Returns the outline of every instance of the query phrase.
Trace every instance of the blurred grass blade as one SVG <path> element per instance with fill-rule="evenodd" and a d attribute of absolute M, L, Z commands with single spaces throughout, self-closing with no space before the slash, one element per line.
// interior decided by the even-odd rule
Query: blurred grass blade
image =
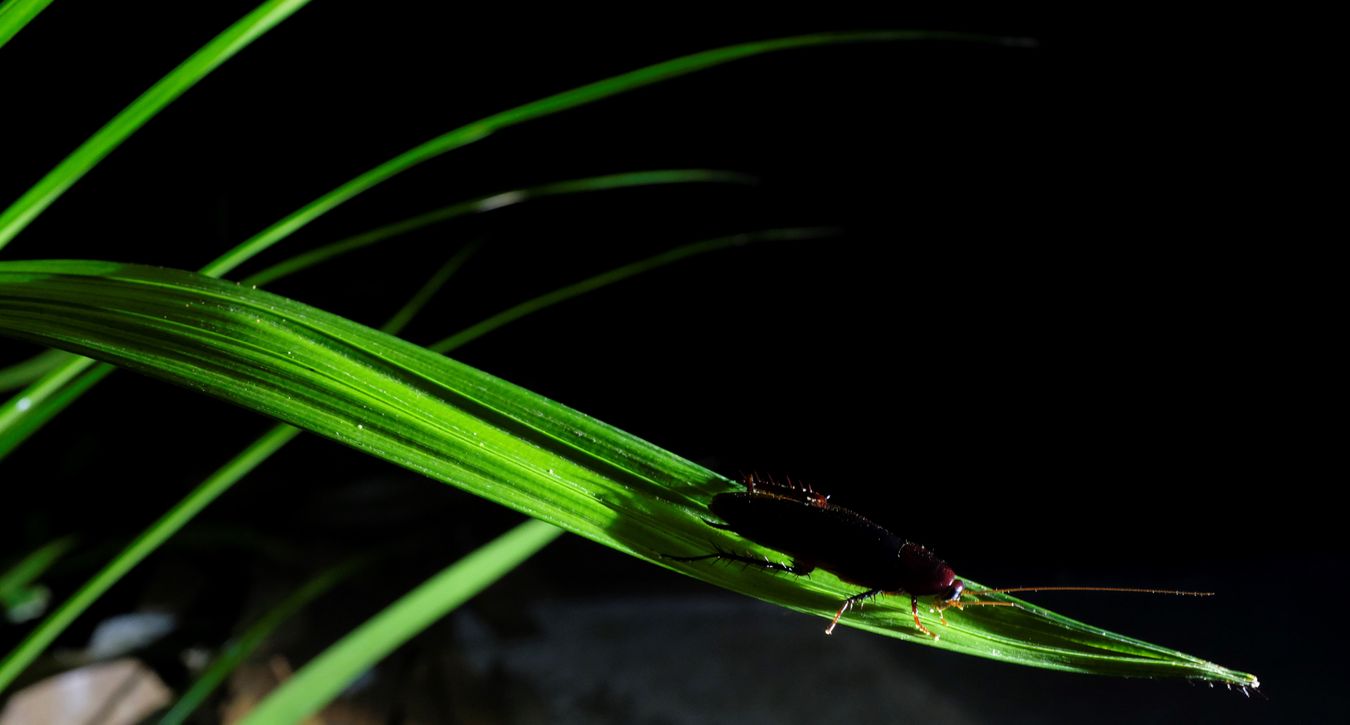
<path fill-rule="evenodd" d="M 0 459 L 59 411 L 60 407 L 77 397 L 80 391 L 71 396 L 69 388 L 95 363 L 88 358 L 68 355 L 68 361 L 53 368 L 0 405 Z M 84 390 L 97 381 L 82 381 Z M 110 372 L 109 368 L 101 371 L 100 378 Z"/>
<path fill-rule="evenodd" d="M 665 184 L 690 183 L 750 183 L 751 178 L 729 172 L 693 169 L 631 172 L 567 180 L 504 192 L 442 208 L 370 230 L 291 258 L 243 279 L 243 284 L 264 285 L 336 257 L 441 222 L 471 213 L 497 209 L 533 199 L 557 195 Z M 67 362 L 0 405 L 0 459 L 4 458 L 69 404 L 113 370 L 112 366 L 95 364 L 92 360 L 59 352 Z"/>
<path fill-rule="evenodd" d="M 447 353 L 511 322 L 566 300 L 694 256 L 741 246 L 760 241 L 777 241 L 810 239 L 829 235 L 833 231 L 822 229 L 789 229 L 755 234 L 737 235 L 712 239 L 680 246 L 638 261 L 614 269 L 528 300 L 484 320 L 427 347 L 437 352 Z"/>
<path fill-rule="evenodd" d="M 46 350 L 27 359 L 0 369 L 0 392 L 16 389 L 28 384 L 55 369 L 71 359 L 71 355 L 63 351 L 53 350 Z"/>
<path fill-rule="evenodd" d="M 72 185 L 161 110 L 217 67 L 264 33 L 306 4 L 310 0 L 267 0 L 255 10 L 227 29 L 170 72 L 119 113 L 32 187 L 0 215 L 0 250 Z"/>
<path fill-rule="evenodd" d="M 28 554 L 6 570 L 0 573 L 0 598 L 29 585 L 44 573 L 76 543 L 74 537 L 64 537 L 53 541 Z"/>
<path fill-rule="evenodd" d="M 52 0 L 6 0 L 0 7 L 0 49 L 50 4 Z"/>
<path fill-rule="evenodd" d="M 345 563 L 325 570 L 311 579 L 271 609 L 241 635 L 227 644 L 212 662 L 161 718 L 160 725 L 179 725 L 201 706 L 216 688 L 278 628 L 312 601 L 326 593 L 357 570 L 364 562 Z"/>
<path fill-rule="evenodd" d="M 115 370 L 113 366 L 99 363 L 82 356 L 66 355 L 66 361 L 0 405 L 0 461 L 4 458 L 85 392 Z"/>
<path fill-rule="evenodd" d="M 391 159 L 328 192 L 223 254 L 200 271 L 210 277 L 223 275 L 340 204 L 415 165 L 472 142 L 498 130 L 652 84 L 755 55 L 810 46 L 860 42 L 929 41 L 957 41 L 1026 46 L 1025 40 L 956 33 L 930 31 L 876 31 L 852 33 L 825 33 L 745 43 L 692 54 L 616 76 L 513 108 L 448 132 Z M 60 410 L 43 399 L 57 390 L 44 379 L 0 406 L 0 457 L 4 456 Z M 17 219 L 38 202 L 25 203 L 25 199 L 41 196 L 38 189 L 49 180 L 43 180 L 0 217 L 0 234 L 6 229 L 5 219 L 12 215 Z M 75 359 L 52 376 L 71 378 L 94 365 L 90 361 Z M 40 408 L 35 418 L 21 422 L 26 410 Z M 7 239 L 0 235 L 0 249 Z"/>
<path fill-rule="evenodd" d="M 71 623 L 129 571 L 160 547 L 164 542 L 237 481 L 297 435 L 299 430 L 286 426 L 278 426 L 252 444 L 200 484 L 149 527 L 50 614 L 13 650 L 0 662 L 0 692 L 4 691 Z"/>
<path fill-rule="evenodd" d="M 408 169 L 507 128 L 657 83 L 737 60 L 772 52 L 815 46 L 850 43 L 912 41 L 955 41 L 1019 45 L 1006 39 L 971 34 L 929 31 L 870 31 L 846 33 L 824 33 L 750 42 L 704 51 L 662 62 L 585 85 L 496 113 L 438 136 L 378 165 L 319 197 L 240 244 L 202 269 L 203 274 L 218 276 L 225 270 L 233 268 L 341 204 Z"/>
<path fill-rule="evenodd" d="M 838 603 L 858 590 L 824 571 L 800 578 L 703 562 L 672 562 L 662 554 L 706 553 L 714 548 L 772 554 L 728 532 L 706 525 L 707 506 L 713 495 L 740 487 L 720 475 L 569 408 L 427 350 L 294 301 L 251 288 L 181 271 L 90 261 L 0 262 L 0 333 L 93 355 L 240 404 L 465 490 L 613 548 L 718 585 L 823 618 L 832 618 Z M 928 626 L 943 633 L 937 642 L 916 632 L 904 598 L 884 597 L 846 616 L 841 623 L 931 646 L 1020 664 L 1088 673 L 1145 677 L 1180 677 L 1255 687 L 1256 678 L 1182 653 L 1078 623 L 1025 602 L 1018 608 L 982 607 L 948 613 L 949 627 L 924 612 Z M 867 381 L 804 380 L 802 385 L 827 385 L 838 395 L 870 396 Z M 857 421 L 816 421 L 829 445 L 840 446 Z M 696 346 L 699 342 L 672 336 L 670 346 Z"/>
<path fill-rule="evenodd" d="M 388 160 L 319 197 L 236 246 L 200 270 L 203 275 L 220 277 L 339 205 L 407 169 L 504 128 L 677 77 L 755 55 L 812 46 L 849 43 L 915 41 L 955 41 L 1027 46 L 1023 39 L 932 31 L 874 31 L 850 33 L 824 33 L 744 43 L 705 51 L 648 66 L 503 111 L 444 134 Z M 43 390 L 49 395 L 57 390 L 44 379 L 0 406 L 0 459 L 60 410 L 43 401 Z M 52 375 L 73 377 L 94 364 L 77 358 Z M 41 407 L 40 416 L 19 426 L 21 435 L 11 435 L 10 427 L 16 425 L 27 409 Z"/>
<path fill-rule="evenodd" d="M 561 181 L 498 193 L 443 207 L 346 238 L 294 256 L 248 276 L 241 283 L 262 286 L 334 258 L 419 229 L 476 212 L 497 210 L 535 199 L 558 195 L 663 184 L 702 183 L 722 183 L 745 184 L 752 183 L 753 179 L 745 175 L 721 171 L 694 169 L 677 169 L 631 172 Z"/>
<path fill-rule="evenodd" d="M 242 722 L 248 725 L 299 722 L 328 703 L 356 678 L 402 644 L 511 571 L 562 533 L 558 528 L 533 519 L 518 526 L 446 568 L 349 633 L 306 665 L 269 695 Z"/>
<path fill-rule="evenodd" d="M 35 582 L 75 544 L 75 537 L 67 536 L 50 542 L 25 556 L 5 571 L 0 571 L 0 606 Z"/>
<path fill-rule="evenodd" d="M 399 335 L 421 310 L 478 250 L 482 242 L 476 241 L 465 245 L 454 255 L 431 275 L 415 293 L 387 321 L 380 329 L 390 335 Z"/>

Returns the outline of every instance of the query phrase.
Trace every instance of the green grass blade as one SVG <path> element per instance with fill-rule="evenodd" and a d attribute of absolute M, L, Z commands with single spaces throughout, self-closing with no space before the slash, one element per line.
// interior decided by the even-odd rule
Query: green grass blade
<path fill-rule="evenodd" d="M 16 389 L 26 385 L 66 363 L 72 357 L 67 353 L 56 350 L 46 350 L 30 358 L 0 369 L 0 392 Z"/>
<path fill-rule="evenodd" d="M 723 171 L 688 169 L 631 172 L 561 181 L 500 193 L 445 207 L 364 232 L 288 259 L 243 279 L 243 284 L 264 285 L 331 259 L 427 226 L 471 213 L 496 209 L 533 199 L 557 195 L 675 183 L 751 183 L 750 177 Z M 59 353 L 67 362 L 0 405 L 0 460 L 5 457 L 68 405 L 113 370 L 112 366 L 100 365 L 87 358 Z"/>
<path fill-rule="evenodd" d="M 1026 45 L 1026 40 L 955 33 L 919 31 L 883 31 L 854 33 L 829 33 L 792 37 L 734 45 L 673 59 L 519 106 L 449 132 L 389 160 L 320 197 L 275 224 L 251 237 L 202 269 L 202 274 L 221 276 L 338 205 L 409 168 L 478 139 L 493 131 L 665 80 L 759 54 L 797 48 L 840 43 L 918 40 L 957 41 Z M 60 410 L 43 399 L 57 390 L 45 378 L 0 406 L 0 458 Z M 89 360 L 74 360 L 50 377 L 70 379 L 93 366 Z M 42 415 L 22 425 L 19 432 L 9 430 L 28 409 L 41 406 Z M 0 231 L 4 230 L 3 219 L 21 205 L 23 199 L 0 217 Z M 25 198 L 34 194 L 38 187 L 34 187 Z"/>
<path fill-rule="evenodd" d="M 75 545 L 75 538 L 67 536 L 50 542 L 22 558 L 8 569 L 0 573 L 0 602 L 4 602 L 33 583 Z"/>
<path fill-rule="evenodd" d="M 0 49 L 50 4 L 52 0 L 8 0 L 0 6 Z"/>
<path fill-rule="evenodd" d="M 0 215 L 0 250 L 4 247 L 34 219 L 91 169 L 160 111 L 220 65 L 277 24 L 305 5 L 310 0 L 269 0 L 227 29 L 166 75 L 96 132 Z M 0 18 L 0 33 L 5 22 Z"/>
<path fill-rule="evenodd" d="M 354 235 L 295 256 L 248 276 L 242 283 L 262 286 L 334 258 L 422 228 L 473 213 L 500 209 L 531 200 L 558 195 L 662 184 L 701 183 L 752 183 L 753 179 L 744 175 L 720 171 L 692 169 L 684 169 L 631 172 L 561 181 L 494 194 L 450 205 Z"/>
<path fill-rule="evenodd" d="M 319 197 L 240 244 L 202 269 L 203 274 L 215 276 L 233 268 L 348 200 L 405 171 L 448 152 L 485 138 L 495 132 L 657 83 L 737 60 L 777 51 L 843 43 L 912 41 L 957 41 L 1010 44 L 1010 40 L 962 33 L 919 31 L 873 31 L 867 32 L 814 34 L 738 44 L 687 55 L 585 85 L 497 113 L 445 133 L 382 163 Z"/>
<path fill-rule="evenodd" d="M 697 242 L 677 247 L 639 261 L 616 268 L 523 302 L 428 346 L 436 352 L 447 353 L 509 323 L 563 301 L 611 285 L 652 270 L 695 256 L 763 241 L 783 241 L 815 238 L 833 233 L 829 230 L 805 229 L 785 229 L 736 235 Z"/>
<path fill-rule="evenodd" d="M 191 492 L 178 506 L 186 515 L 161 517 L 141 536 L 157 543 L 147 547 L 139 547 L 134 543 L 82 588 L 76 596 L 34 629 L 25 640 L 0 663 L 0 691 L 4 690 L 61 632 L 110 587 L 126 572 L 185 525 L 198 512 L 296 436 L 299 430 L 281 423 Z M 649 259 L 604 273 L 509 309 L 469 328 L 474 334 L 458 340 L 453 336 L 437 344 L 438 351 L 445 352 L 540 309 L 693 255 L 755 240 L 752 234 L 738 237 L 686 245 Z M 465 261 L 476 251 L 478 245 L 468 245 L 431 276 L 405 307 L 382 327 L 385 332 L 396 334 Z M 94 372 L 114 369 L 101 364 Z"/>
<path fill-rule="evenodd" d="M 42 621 L 25 639 L 0 662 L 0 692 L 4 689 L 81 614 L 120 579 L 243 476 L 301 432 L 290 426 L 278 426 L 255 442 L 213 474 L 132 541 L 129 545 Z"/>
<path fill-rule="evenodd" d="M 409 639 L 511 571 L 562 533 L 559 529 L 539 521 L 527 521 L 443 570 L 349 633 L 301 669 L 266 698 L 242 721 L 249 725 L 298 722 L 321 708 L 339 694 L 354 679 Z"/>
<path fill-rule="evenodd" d="M 114 371 L 115 367 L 97 362 L 85 357 L 68 355 L 65 362 L 0 406 L 0 461 L 58 414 L 101 380 Z"/>
<path fill-rule="evenodd" d="M 465 490 L 613 548 L 718 585 L 823 618 L 832 617 L 839 602 L 858 590 L 825 572 L 801 579 L 703 562 L 672 562 L 662 554 L 706 553 L 712 545 L 730 550 L 772 553 L 704 522 L 712 495 L 740 488 L 725 477 L 559 404 L 427 350 L 294 301 L 251 288 L 185 272 L 103 262 L 0 262 L 0 332 L 97 357 L 243 405 Z M 944 636 L 936 641 L 915 632 L 906 603 L 892 596 L 844 617 L 845 624 L 936 647 L 1019 664 L 1089 673 L 1146 677 L 1183 677 L 1254 687 L 1256 678 L 1182 653 L 1078 623 L 1024 602 L 1020 608 L 981 607 L 947 614 L 951 626 L 941 627 L 930 613 L 923 617 Z"/>
<path fill-rule="evenodd" d="M 74 546 L 76 539 L 70 535 L 50 542 L 22 558 L 8 569 L 0 572 L 0 611 L 9 622 L 17 624 L 42 615 L 50 598 L 50 590 L 37 581 Z"/>
<path fill-rule="evenodd" d="M 88 358 L 73 360 L 46 373 L 38 380 L 0 406 L 0 441 L 6 436 L 9 429 L 18 423 L 24 417 L 41 401 L 56 395 L 60 390 L 84 371 L 92 362 Z"/>
<path fill-rule="evenodd" d="M 119 580 L 182 528 L 207 506 L 302 432 L 293 426 L 281 424 L 268 431 L 197 486 L 182 500 L 152 524 L 25 637 L 23 641 L 0 662 L 0 693 L 73 622 Z M 384 328 L 387 333 L 396 334 L 449 278 L 475 252 L 476 246 L 466 246 L 430 278 Z M 92 372 L 113 368 L 104 365 Z"/>
<path fill-rule="evenodd" d="M 431 299 L 481 246 L 478 241 L 464 246 L 434 273 L 412 297 L 387 321 L 381 330 L 394 335 L 399 334 Z"/>
<path fill-rule="evenodd" d="M 160 719 L 160 725 L 179 725 L 201 706 L 215 689 L 277 629 L 295 614 L 311 602 L 326 593 L 357 570 L 363 562 L 349 562 L 323 571 L 311 579 L 270 610 L 236 639 L 228 643 L 211 663 Z"/>
<path fill-rule="evenodd" d="M 536 311 L 651 270 L 695 255 L 740 245 L 754 240 L 751 234 L 686 245 L 636 263 L 624 266 L 540 296 L 502 312 L 445 339 L 431 347 L 440 352 L 447 352 Z M 183 721 L 253 649 L 286 618 L 319 593 L 309 591 L 315 587 L 313 582 L 300 590 L 229 647 L 209 668 L 161 721 L 161 725 L 173 725 Z M 455 600 L 451 603 L 436 603 L 447 612 L 474 593 L 438 587 L 438 592 Z M 386 652 L 419 632 L 421 628 L 412 627 L 397 633 L 399 639 L 390 647 L 381 646 L 380 651 Z M 381 658 L 377 655 L 355 673 L 373 665 Z M 508 574 L 511 569 L 502 569 L 498 576 Z M 321 707 L 325 702 L 318 702 L 315 707 Z"/>
<path fill-rule="evenodd" d="M 874 31 L 853 33 L 823 33 L 739 44 L 683 56 L 551 96 L 504 111 L 442 135 L 393 158 L 330 191 L 233 248 L 199 271 L 209 276 L 221 276 L 337 206 L 380 183 L 422 162 L 479 139 L 494 131 L 656 83 L 740 59 L 771 52 L 822 45 L 863 42 L 930 41 L 955 41 L 993 43 L 1015 46 L 1027 44 L 1026 40 L 934 31 Z M 42 391 L 47 389 L 45 380 L 0 406 L 0 457 L 20 443 L 24 437 L 9 434 L 6 429 L 22 411 L 17 407 L 26 400 L 26 406 L 43 405 Z M 76 360 L 52 375 L 71 377 L 93 366 L 88 360 Z M 39 429 L 41 422 L 27 424 L 23 428 L 30 432 Z M 58 411 L 46 409 L 47 420 Z"/>

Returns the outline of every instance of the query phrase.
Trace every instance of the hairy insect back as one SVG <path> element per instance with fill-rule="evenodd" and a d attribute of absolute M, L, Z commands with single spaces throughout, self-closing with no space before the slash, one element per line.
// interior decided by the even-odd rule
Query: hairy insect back
<path fill-rule="evenodd" d="M 907 542 L 862 516 L 850 510 L 812 499 L 756 491 L 722 494 L 715 497 L 709 509 L 726 523 L 727 528 L 759 544 L 791 556 L 801 573 L 816 568 L 825 569 L 847 581 L 871 588 L 894 590 L 902 588 L 903 568 L 896 554 Z"/>

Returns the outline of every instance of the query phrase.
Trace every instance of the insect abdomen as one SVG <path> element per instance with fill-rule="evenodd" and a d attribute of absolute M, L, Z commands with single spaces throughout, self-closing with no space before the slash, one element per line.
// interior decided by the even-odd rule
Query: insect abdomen
<path fill-rule="evenodd" d="M 716 496 L 709 507 L 711 511 L 726 522 L 730 529 L 756 543 L 792 556 L 801 567 L 824 569 L 847 581 L 871 588 L 900 589 L 903 583 L 896 580 L 897 553 L 905 542 L 878 525 L 847 509 L 789 497 L 759 493 L 729 493 Z"/>

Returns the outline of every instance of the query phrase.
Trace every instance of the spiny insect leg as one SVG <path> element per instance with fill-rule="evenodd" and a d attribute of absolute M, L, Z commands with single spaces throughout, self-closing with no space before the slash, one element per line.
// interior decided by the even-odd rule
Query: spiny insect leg
<path fill-rule="evenodd" d="M 918 629 L 924 633 L 934 638 L 934 640 L 939 639 L 938 635 L 926 628 L 919 619 L 918 608 L 918 600 L 916 595 L 911 594 L 911 608 L 914 621 Z"/>
<path fill-rule="evenodd" d="M 827 635 L 832 634 L 843 613 L 852 607 L 855 603 L 859 603 L 866 599 L 877 595 L 881 593 L 881 589 L 872 589 L 848 598 L 844 601 L 834 617 L 832 621 L 825 631 Z"/>
<path fill-rule="evenodd" d="M 746 565 L 773 571 L 780 571 L 796 575 L 807 575 L 816 568 L 812 565 L 804 564 L 795 561 L 791 564 L 786 564 L 752 556 L 726 551 L 719 548 L 714 553 L 690 557 L 670 556 L 663 557 L 671 560 L 685 562 L 691 562 L 712 559 L 737 562 Z"/>
<path fill-rule="evenodd" d="M 941 622 L 944 626 L 948 625 L 945 615 L 944 610 L 949 607 L 953 607 L 959 610 L 965 610 L 962 602 L 958 600 L 950 600 L 943 602 L 939 602 L 935 605 L 935 609 L 939 616 Z"/>

